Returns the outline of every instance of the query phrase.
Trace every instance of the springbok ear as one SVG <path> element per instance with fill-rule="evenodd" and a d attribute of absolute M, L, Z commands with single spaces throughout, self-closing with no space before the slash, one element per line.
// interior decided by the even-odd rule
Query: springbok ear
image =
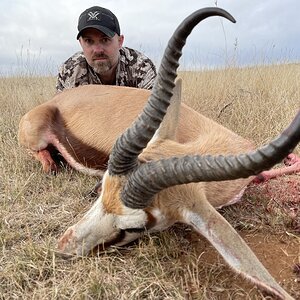
<path fill-rule="evenodd" d="M 166 114 L 158 130 L 155 135 L 159 138 L 164 139 L 168 139 L 175 140 L 179 120 L 179 116 L 181 104 L 182 79 L 178 78 L 175 83 L 175 86 L 173 90 L 173 95 L 170 101 L 170 106 L 169 106 Z"/>
<path fill-rule="evenodd" d="M 275 295 L 281 299 L 293 299 L 274 279 L 265 268 L 245 242 L 234 229 L 216 210 L 207 200 L 203 201 L 199 201 L 200 206 L 194 210 L 185 210 L 183 217 L 186 223 L 191 225 L 195 230 L 207 238 L 210 242 L 217 250 L 221 254 L 224 259 L 235 271 L 251 281 L 264 290 Z"/>

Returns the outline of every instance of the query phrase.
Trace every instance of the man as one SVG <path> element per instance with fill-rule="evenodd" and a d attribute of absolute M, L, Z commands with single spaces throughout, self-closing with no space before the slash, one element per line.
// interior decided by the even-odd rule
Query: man
<path fill-rule="evenodd" d="M 77 38 L 82 48 L 83 52 L 76 53 L 71 57 L 61 66 L 57 81 L 56 88 L 58 92 L 81 85 L 92 84 L 100 84 L 126 86 L 148 89 L 152 89 L 156 75 L 156 69 L 152 61 L 147 57 L 141 53 L 133 49 L 127 47 L 123 47 L 124 36 L 120 34 L 120 28 L 118 20 L 110 10 L 97 6 L 86 9 L 80 16 L 78 23 L 78 33 Z"/>

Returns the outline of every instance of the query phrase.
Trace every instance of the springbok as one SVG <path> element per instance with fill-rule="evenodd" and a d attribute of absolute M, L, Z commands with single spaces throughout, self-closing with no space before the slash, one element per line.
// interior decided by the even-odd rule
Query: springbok
<path fill-rule="evenodd" d="M 151 92 L 148 90 L 116 86 L 96 85 L 85 85 L 58 94 L 52 99 L 35 107 L 22 117 L 19 126 L 18 136 L 19 144 L 28 150 L 35 158 L 41 162 L 43 169 L 46 173 L 56 173 L 60 171 L 62 165 L 70 166 L 78 171 L 101 178 L 107 166 L 108 159 L 116 139 L 127 128 L 131 125 L 143 108 Z M 202 115 L 186 105 L 180 103 L 181 97 L 181 84 L 179 84 L 174 96 L 178 99 L 173 101 L 179 101 L 179 119 L 171 122 L 176 128 L 171 138 L 182 144 L 186 144 L 208 134 L 217 140 L 215 149 L 210 146 L 210 154 L 231 153 L 249 150 L 252 143 L 231 132 L 227 129 Z M 257 183 L 285 174 L 300 172 L 300 158 L 294 154 L 290 154 L 285 160 L 286 167 L 264 171 L 253 179 Z"/>
<path fill-rule="evenodd" d="M 97 85 L 85 85 L 59 93 L 52 99 L 35 107 L 24 115 L 20 120 L 18 135 L 19 144 L 28 150 L 33 157 L 40 161 L 44 172 L 49 173 L 56 173 L 63 169 L 62 166 L 69 166 L 81 172 L 101 178 L 107 166 L 108 158 L 117 137 L 127 128 L 131 125 L 141 111 L 150 95 L 149 90 L 115 86 Z M 228 138 L 229 130 L 202 115 L 186 105 L 179 103 L 180 109 L 178 124 L 173 137 L 177 142 L 184 144 L 196 139 L 202 135 L 222 135 L 216 150 L 210 149 L 211 153 L 223 153 L 227 150 L 234 151 L 230 141 L 220 145 L 224 139 Z M 256 176 L 253 181 L 257 183 L 282 175 L 300 172 L 300 160 L 298 156 L 290 153 L 284 161 L 287 167 L 279 168 L 265 171 Z M 231 132 L 230 139 L 235 142 L 234 147 L 243 151 L 248 149 L 239 147 L 239 143 L 247 145 L 251 148 L 252 143 Z M 181 88 L 179 84 L 174 96 L 180 101 L 181 97 Z M 172 124 L 177 124 L 175 119 Z"/>
<path fill-rule="evenodd" d="M 180 87 L 180 81 L 175 88 L 176 73 L 181 52 L 187 37 L 199 22 L 210 16 L 222 16 L 235 23 L 233 16 L 219 8 L 206 8 L 195 12 L 185 19 L 173 34 L 165 51 L 153 90 L 142 112 L 134 122 L 116 141 L 109 157 L 108 167 L 103 176 L 101 194 L 91 208 L 79 222 L 67 229 L 58 242 L 58 250 L 65 255 L 87 255 L 97 246 L 124 245 L 141 236 L 144 231 L 152 232 L 166 229 L 177 222 L 189 224 L 198 232 L 207 238 L 232 268 L 261 288 L 282 299 L 294 299 L 273 278 L 230 224 L 217 212 L 216 208 L 233 203 L 239 199 L 246 185 L 252 180 L 253 176 L 271 167 L 288 155 L 300 140 L 300 111 L 291 124 L 279 137 L 263 147 L 250 151 L 252 147 L 251 143 L 217 124 L 206 119 L 184 105 L 180 105 L 180 98 L 176 95 Z M 185 119 L 186 124 L 182 124 L 180 109 L 182 114 L 189 114 L 190 118 Z M 187 135 L 183 128 L 189 129 Z M 118 88 L 109 88 L 114 92 Z M 98 128 L 98 123 L 92 124 Z M 131 90 L 134 94 L 139 92 Z M 172 98 L 174 86 L 175 92 Z M 76 117 L 80 117 L 80 111 Z"/>

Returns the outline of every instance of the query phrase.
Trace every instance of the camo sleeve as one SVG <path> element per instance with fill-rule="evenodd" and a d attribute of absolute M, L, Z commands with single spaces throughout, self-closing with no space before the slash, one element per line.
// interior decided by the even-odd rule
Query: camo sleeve
<path fill-rule="evenodd" d="M 155 78 L 157 74 L 155 65 L 149 58 L 140 52 L 133 49 L 127 47 L 123 47 L 120 51 L 120 62 L 117 77 L 117 85 L 134 87 L 138 88 L 149 89 L 149 90 L 153 88 Z"/>
<path fill-rule="evenodd" d="M 138 88 L 142 88 L 151 90 L 153 88 L 155 77 L 156 79 L 156 70 L 155 66 L 151 60 L 147 58 L 141 64 L 139 71 L 138 77 L 140 77 L 140 80 L 137 86 Z"/>
<path fill-rule="evenodd" d="M 81 85 L 89 84 L 90 83 L 86 60 L 82 52 L 77 52 L 71 57 L 61 66 L 57 77 L 56 88 L 57 92 L 61 92 L 65 89 L 69 89 Z"/>
<path fill-rule="evenodd" d="M 154 80 L 156 76 L 156 68 L 152 61 L 146 56 L 138 51 L 126 47 L 120 48 L 120 59 L 117 70 L 116 79 L 116 85 L 148 89 L 152 89 L 154 84 Z M 78 52 L 71 57 L 61 66 L 57 79 L 56 88 L 57 92 L 61 92 L 66 89 L 77 87 L 81 85 L 94 84 L 102 84 L 100 77 L 88 64 L 82 52 Z"/>

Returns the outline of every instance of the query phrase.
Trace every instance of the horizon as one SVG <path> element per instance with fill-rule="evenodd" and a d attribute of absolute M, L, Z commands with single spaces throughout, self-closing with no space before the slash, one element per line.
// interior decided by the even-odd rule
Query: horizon
<path fill-rule="evenodd" d="M 152 59 L 158 67 L 167 42 L 175 29 L 185 17 L 197 9 L 208 6 L 217 6 L 225 9 L 235 17 L 238 23 L 234 24 L 220 17 L 209 18 L 195 28 L 189 37 L 180 60 L 180 69 L 196 70 L 222 68 L 232 65 L 237 66 L 269 65 L 281 63 L 296 63 L 300 61 L 300 44 L 298 40 L 300 33 L 300 20 L 297 15 L 298 7 L 300 10 L 300 3 L 295 0 L 288 0 L 283 3 L 279 0 L 267 0 L 263 2 L 257 0 L 238 2 L 227 0 L 204 0 L 199 3 L 183 3 L 177 0 L 167 0 L 162 3 L 157 0 L 151 2 L 132 0 L 103 0 L 101 5 L 113 11 L 119 19 L 122 33 L 125 37 L 124 45 L 142 52 Z M 22 73 L 36 74 L 53 76 L 57 74 L 59 66 L 74 53 L 81 50 L 76 38 L 78 17 L 83 10 L 98 3 L 93 0 L 88 0 L 84 4 L 78 0 L 66 0 L 63 4 L 55 0 L 45 7 L 44 1 L 28 0 L 25 4 L 20 1 L 3 0 L 0 4 L 0 17 L 5 25 L 0 30 L 0 76 L 14 75 Z M 170 6 L 177 9 L 170 10 Z"/>

